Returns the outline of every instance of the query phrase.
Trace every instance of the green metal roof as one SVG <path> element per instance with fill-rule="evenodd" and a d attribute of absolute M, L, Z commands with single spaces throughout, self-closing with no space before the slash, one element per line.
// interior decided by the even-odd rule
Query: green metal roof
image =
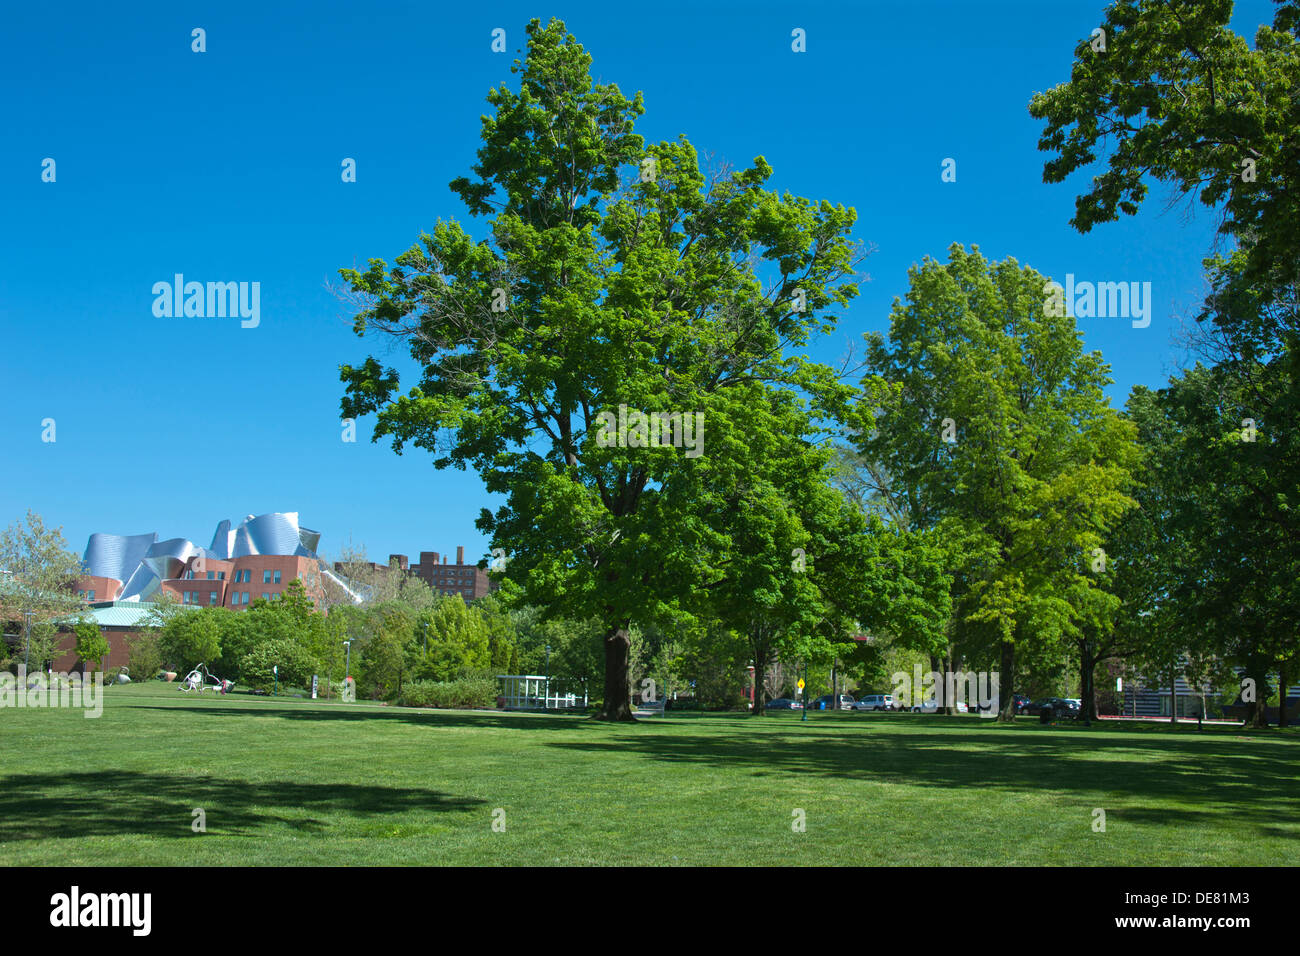
<path fill-rule="evenodd" d="M 156 606 L 153 602 L 97 602 L 81 614 L 70 616 L 68 620 L 87 617 L 93 620 L 101 627 L 116 627 L 129 628 L 143 626 Z"/>

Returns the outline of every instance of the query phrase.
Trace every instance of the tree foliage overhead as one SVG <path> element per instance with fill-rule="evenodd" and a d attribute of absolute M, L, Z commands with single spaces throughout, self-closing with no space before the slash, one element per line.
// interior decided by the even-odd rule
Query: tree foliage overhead
<path fill-rule="evenodd" d="M 1106 33 L 1104 52 L 1085 39 L 1076 48 L 1070 81 L 1031 98 L 1030 115 L 1046 122 L 1038 147 L 1055 155 L 1044 166 L 1044 182 L 1057 183 L 1105 158 L 1106 166 L 1078 198 L 1072 224 L 1082 232 L 1136 211 L 1147 196 L 1149 178 L 1169 184 L 1179 193 L 1225 210 L 1221 231 L 1235 239 L 1240 251 L 1239 268 L 1233 272 L 1230 294 L 1269 298 L 1300 281 L 1300 108 L 1300 3 L 1279 0 L 1273 24 L 1259 26 L 1253 46 L 1229 28 L 1233 0 L 1118 0 L 1107 8 L 1101 27 Z"/>

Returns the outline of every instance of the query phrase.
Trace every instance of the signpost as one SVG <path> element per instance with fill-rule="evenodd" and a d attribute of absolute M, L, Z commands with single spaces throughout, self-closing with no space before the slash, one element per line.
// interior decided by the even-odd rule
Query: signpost
<path fill-rule="evenodd" d="M 318 675 L 313 674 L 311 692 L 311 699 L 317 699 L 318 693 Z"/>
<path fill-rule="evenodd" d="M 806 721 L 808 705 L 804 694 L 805 682 L 804 678 L 800 678 L 797 682 L 798 692 L 802 705 L 802 715 L 801 720 Z M 805 667 L 805 675 L 806 673 L 806 665 Z"/>

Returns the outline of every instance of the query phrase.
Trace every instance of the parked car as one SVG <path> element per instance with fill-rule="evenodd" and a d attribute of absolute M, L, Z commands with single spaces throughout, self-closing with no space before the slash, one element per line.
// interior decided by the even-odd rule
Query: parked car
<path fill-rule="evenodd" d="M 885 694 L 883 695 L 868 695 L 857 700 L 853 709 L 860 711 L 883 711 L 896 709 L 895 698 L 891 695 Z"/>
<path fill-rule="evenodd" d="M 933 697 L 921 703 L 912 707 L 912 712 L 927 713 L 934 713 L 940 709 Z M 969 712 L 969 707 L 965 702 L 958 700 L 953 705 L 958 713 L 965 713 Z"/>
<path fill-rule="evenodd" d="M 803 705 L 800 701 L 784 698 L 771 699 L 766 703 L 765 708 L 771 710 L 789 710 L 802 709 Z"/>
<path fill-rule="evenodd" d="M 834 709 L 845 710 L 853 710 L 856 702 L 852 696 L 847 694 L 840 694 L 838 706 Z M 815 700 L 811 706 L 812 709 L 819 710 L 831 709 L 832 695 L 824 695 Z"/>
<path fill-rule="evenodd" d="M 1016 714 L 1029 713 L 1027 709 L 1033 704 L 1032 700 L 1027 696 L 1019 694 L 1014 695 L 1015 707 Z"/>
<path fill-rule="evenodd" d="M 1043 719 L 1075 719 L 1080 716 L 1081 710 L 1079 703 L 1070 699 L 1051 697 L 1035 702 L 1027 709 L 1027 713 L 1034 714 Z"/>

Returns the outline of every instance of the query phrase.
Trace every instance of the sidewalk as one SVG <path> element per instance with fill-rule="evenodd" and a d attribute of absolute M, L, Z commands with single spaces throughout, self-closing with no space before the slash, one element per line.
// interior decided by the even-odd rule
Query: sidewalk
<path fill-rule="evenodd" d="M 1099 715 L 1098 720 L 1149 722 L 1171 724 L 1169 717 L 1156 717 L 1113 715 Z M 1207 718 L 1202 721 L 1203 724 L 1228 726 L 1240 726 L 1244 723 L 1240 720 L 1226 719 L 1211 719 Z M 1176 722 L 1181 723 L 1195 724 L 1199 721 L 1194 717 L 1179 717 Z"/>

